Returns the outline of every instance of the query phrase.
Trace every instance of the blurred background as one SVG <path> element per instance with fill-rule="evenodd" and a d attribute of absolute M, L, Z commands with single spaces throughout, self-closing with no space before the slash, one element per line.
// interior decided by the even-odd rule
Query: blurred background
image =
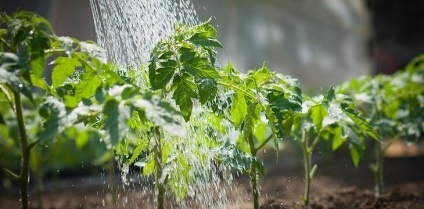
<path fill-rule="evenodd" d="M 272 70 L 278 71 L 299 78 L 303 87 L 307 89 L 326 88 L 330 85 L 336 84 L 357 76 L 366 74 L 383 73 L 390 74 L 402 67 L 413 58 L 424 51 L 424 26 L 419 22 L 423 17 L 424 1 L 416 0 L 403 1 L 398 0 L 242 0 L 192 0 L 200 20 L 205 21 L 212 17 L 212 22 L 217 28 L 219 35 L 219 39 L 226 48 L 219 53 L 219 63 L 224 66 L 229 60 L 241 71 L 258 68 L 265 62 Z M 51 21 L 57 34 L 69 36 L 84 40 L 96 40 L 96 34 L 89 0 L 0 0 L 0 11 L 13 12 L 18 8 L 37 12 Z"/>

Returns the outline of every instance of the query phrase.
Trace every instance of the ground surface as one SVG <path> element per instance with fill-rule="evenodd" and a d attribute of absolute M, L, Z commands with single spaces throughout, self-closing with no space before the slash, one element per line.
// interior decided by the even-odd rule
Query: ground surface
<path fill-rule="evenodd" d="M 311 208 L 316 209 L 370 209 L 374 208 L 381 209 L 413 209 L 424 208 L 424 155 L 415 156 L 389 157 L 385 159 L 385 193 L 379 198 L 374 198 L 373 189 L 373 177 L 368 168 L 368 162 L 363 161 L 357 169 L 353 166 L 349 158 L 341 151 L 330 156 L 325 156 L 318 153 L 314 158 L 318 165 L 318 169 L 312 183 L 311 202 Z M 121 191 L 118 195 L 118 204 L 111 204 L 112 196 L 105 185 L 106 178 L 96 178 L 81 177 L 58 182 L 50 182 L 48 190 L 43 197 L 45 209 L 76 208 L 92 209 L 97 208 L 152 208 L 149 197 L 137 191 Z M 294 151 L 278 155 L 279 161 L 275 163 L 275 152 L 270 151 L 262 156 L 266 165 L 267 175 L 261 178 L 261 209 L 280 208 L 294 209 L 303 208 L 301 198 L 303 194 L 303 173 L 300 158 Z M 249 194 L 250 190 L 246 176 L 235 179 L 235 189 L 226 191 L 231 202 L 224 208 L 233 208 L 248 209 L 252 208 Z M 8 209 L 19 208 L 19 198 L 15 191 L 0 191 L 0 209 Z M 32 195 L 32 208 L 36 208 L 35 200 Z M 194 208 L 209 208 L 206 206 L 198 206 Z M 172 208 L 184 208 L 178 206 Z"/>

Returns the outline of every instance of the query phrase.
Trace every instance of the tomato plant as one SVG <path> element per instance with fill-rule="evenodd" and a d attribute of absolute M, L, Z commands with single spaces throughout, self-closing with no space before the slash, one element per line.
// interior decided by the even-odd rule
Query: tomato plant
<path fill-rule="evenodd" d="M 244 157 L 245 161 L 241 161 L 248 164 L 241 167 L 241 170 L 249 175 L 252 192 L 254 209 L 259 208 L 259 197 L 258 178 L 259 170 L 263 175 L 264 171 L 263 163 L 257 159 L 257 154 L 269 141 L 274 140 L 274 144 L 278 147 L 277 139 L 282 139 L 285 135 L 286 129 L 291 129 L 291 125 L 285 122 L 286 118 L 294 111 L 300 111 L 301 107 L 301 92 L 300 87 L 296 79 L 280 74 L 271 71 L 265 66 L 257 70 L 248 72 L 246 75 L 235 70 L 231 64 L 221 70 L 222 77 L 217 83 L 225 89 L 227 97 L 225 101 L 230 100 L 230 105 L 226 111 L 228 119 L 240 133 L 238 140 L 235 143 L 238 148 L 250 157 Z"/>
<path fill-rule="evenodd" d="M 17 141 L 20 147 L 21 164 L 19 175 L 7 168 L 2 168 L 10 178 L 17 181 L 20 186 L 22 208 L 28 208 L 28 187 L 31 152 L 37 144 L 45 144 L 62 135 L 75 139 L 77 143 L 84 143 L 89 140 L 97 140 L 111 148 L 127 136 L 127 124 L 134 114 L 166 130 L 181 125 L 175 118 L 180 115 L 170 104 L 159 99 L 157 95 L 147 92 L 133 83 L 126 75 L 122 74 L 119 67 L 106 62 L 104 50 L 91 42 L 83 42 L 67 37 L 56 37 L 49 23 L 43 18 L 33 13 L 20 11 L 10 16 L 3 14 L 0 20 L 0 50 L 0 97 L 2 105 L 0 109 L 0 121 L 3 131 L 1 137 L 6 141 Z M 50 75 L 46 70 L 46 64 L 49 60 L 54 66 Z M 33 124 L 35 115 L 44 119 Z M 46 81 L 46 77 L 50 78 L 51 84 Z M 19 134 L 9 134 L 16 130 Z"/>
<path fill-rule="evenodd" d="M 374 133 L 373 129 L 355 110 L 350 98 L 342 94 L 336 94 L 334 88 L 330 87 L 328 91 L 325 95 L 318 95 L 311 98 L 303 94 L 302 107 L 302 111 L 291 115 L 287 122 L 294 124 L 291 133 L 297 143 L 298 142 L 302 150 L 304 158 L 305 178 L 305 192 L 303 200 L 307 207 L 310 202 L 310 186 L 312 179 L 318 165 L 312 165 L 311 158 L 313 152 L 318 144 L 322 140 L 331 141 L 332 150 L 339 148 L 344 142 L 349 141 L 351 157 L 356 167 L 359 162 L 362 153 L 365 148 L 364 141 L 365 136 L 370 136 L 378 141 L 378 136 Z"/>
<path fill-rule="evenodd" d="M 397 72 L 393 75 L 386 75 L 366 76 L 346 82 L 338 87 L 338 91 L 351 95 L 355 104 L 358 109 L 371 125 L 376 128 L 379 137 L 386 140 L 375 143 L 375 158 L 376 162 L 369 166 L 375 177 L 375 194 L 378 198 L 383 192 L 383 164 L 385 152 L 390 145 L 392 141 L 398 138 L 402 138 L 408 142 L 414 142 L 422 136 L 424 128 L 423 124 L 424 90 L 424 82 L 423 71 L 424 73 L 423 57 L 421 56 L 412 61 L 405 70 Z"/>
<path fill-rule="evenodd" d="M 175 34 L 162 41 L 157 44 L 151 53 L 151 58 L 148 64 L 148 76 L 151 89 L 159 93 L 163 99 L 169 99 L 173 100 L 181 113 L 185 121 L 189 121 L 192 115 L 194 101 L 204 105 L 214 99 L 217 93 L 217 80 L 220 76 L 215 67 L 215 47 L 222 47 L 220 43 L 216 40 L 217 32 L 208 21 L 204 23 L 190 28 L 184 25 L 177 26 Z M 150 153 L 144 162 L 140 163 L 144 167 L 143 172 L 146 174 L 153 172 L 155 181 L 156 191 L 156 200 L 157 208 L 161 209 L 164 208 L 164 197 L 166 189 L 166 185 L 170 185 L 174 192 L 180 197 L 184 197 L 187 190 L 186 186 L 193 182 L 193 175 L 191 171 L 195 171 L 195 164 L 183 156 L 189 152 L 190 143 L 189 139 L 176 138 L 168 137 L 162 133 L 162 127 L 155 125 L 152 129 L 152 141 L 138 147 L 137 152 L 145 151 Z M 207 144 L 207 136 L 200 136 L 206 138 L 202 139 L 195 137 L 202 144 Z M 179 148 L 172 150 L 169 149 L 178 145 Z M 196 152 L 198 148 L 191 148 Z M 205 159 L 205 157 L 198 157 L 198 159 Z M 194 155 L 203 155 L 198 152 Z"/>

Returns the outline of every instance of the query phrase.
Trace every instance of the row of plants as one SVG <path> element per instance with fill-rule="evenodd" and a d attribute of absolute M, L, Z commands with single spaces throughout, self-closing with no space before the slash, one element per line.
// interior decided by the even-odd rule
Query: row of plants
<path fill-rule="evenodd" d="M 3 14 L 0 20 L 0 129 L 0 143 L 8 143 L 20 148 L 21 164 L 19 168 L 8 169 L 1 165 L 6 174 L 20 185 L 22 208 L 28 208 L 28 184 L 30 167 L 34 169 L 44 154 L 37 151 L 37 147 L 55 147 L 60 139 L 74 141 L 78 146 L 100 144 L 104 147 L 97 156 L 112 152 L 124 171 L 131 165 L 141 166 L 143 175 L 153 176 L 157 209 L 165 208 L 166 193 L 173 193 L 177 199 L 183 200 L 197 184 L 203 184 L 198 179 L 208 179 L 216 163 L 239 170 L 249 176 L 252 189 L 253 208 L 259 208 L 259 175 L 266 171 L 257 154 L 272 142 L 277 150 L 281 140 L 293 140 L 302 148 L 305 171 L 305 194 L 303 200 L 306 206 L 310 203 L 310 185 L 317 166 L 311 164 L 311 156 L 319 142 L 329 142 L 334 150 L 347 142 L 354 164 L 358 165 L 369 138 L 375 142 L 377 151 L 376 164 L 371 166 L 376 178 L 376 196 L 382 193 L 382 165 L 385 147 L 384 138 L 397 137 L 410 141 L 417 141 L 423 134 L 424 82 L 422 57 L 418 58 L 403 71 L 391 76 L 363 77 L 335 87 L 330 87 L 327 92 L 310 97 L 304 93 L 297 79 L 269 70 L 265 65 L 258 69 L 243 73 L 237 70 L 230 64 L 222 68 L 216 65 L 216 48 L 223 47 L 217 40 L 217 30 L 208 22 L 191 27 L 183 25 L 176 26 L 175 34 L 158 43 L 151 53 L 151 60 L 136 69 L 107 62 L 105 51 L 94 43 L 79 41 L 73 38 L 56 36 L 48 22 L 43 18 L 33 13 L 20 11 L 10 16 Z M 1 152 L 2 158 L 8 158 L 8 152 Z M 239 133 L 234 137 L 227 137 L 234 132 Z"/>

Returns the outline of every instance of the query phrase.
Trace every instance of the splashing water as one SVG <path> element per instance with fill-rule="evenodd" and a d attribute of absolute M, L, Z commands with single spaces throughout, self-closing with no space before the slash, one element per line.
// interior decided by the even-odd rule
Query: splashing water
<path fill-rule="evenodd" d="M 184 23 L 190 25 L 194 25 L 199 22 L 192 3 L 188 0 L 114 0 L 110 1 L 94 0 L 90 0 L 92 10 L 95 22 L 95 26 L 97 35 L 97 41 L 101 46 L 107 50 L 108 57 L 111 61 L 133 67 L 139 67 L 140 64 L 148 61 L 150 52 L 157 42 L 173 33 L 175 24 L 180 23 Z"/>
<path fill-rule="evenodd" d="M 192 26 L 199 22 L 192 3 L 188 0 L 114 0 L 110 1 L 96 0 L 90 0 L 92 10 L 94 18 L 97 36 L 97 41 L 102 47 L 106 49 L 108 59 L 113 62 L 121 65 L 136 68 L 143 64 L 146 64 L 149 59 L 149 55 L 157 42 L 172 34 L 177 23 L 184 23 Z M 223 177 L 219 174 L 226 173 L 230 173 L 229 168 L 222 167 L 218 167 L 211 163 L 213 155 L 209 147 L 193 139 L 208 137 L 201 134 L 207 132 L 207 130 L 199 130 L 199 127 L 195 127 L 191 124 L 186 124 L 187 134 L 184 144 L 184 149 L 180 155 L 183 155 L 189 164 L 193 165 L 189 175 L 194 176 L 194 181 L 187 190 L 187 199 L 178 201 L 178 208 L 223 208 L 231 202 L 228 198 L 227 189 L 229 188 L 221 185 L 229 185 L 232 176 Z M 152 186 L 143 186 L 151 184 L 151 179 L 143 176 L 139 176 L 127 178 L 128 170 L 127 165 L 120 165 L 123 174 L 123 180 L 126 184 L 127 189 L 136 188 L 138 184 L 143 184 L 140 191 L 147 195 L 151 195 L 153 190 Z M 198 160 L 198 153 L 203 153 L 204 160 Z M 198 114 L 202 113 L 203 111 L 201 106 L 197 106 Z M 170 136 L 165 136 L 166 140 L 177 140 Z M 173 151 L 179 151 L 176 147 Z"/>

